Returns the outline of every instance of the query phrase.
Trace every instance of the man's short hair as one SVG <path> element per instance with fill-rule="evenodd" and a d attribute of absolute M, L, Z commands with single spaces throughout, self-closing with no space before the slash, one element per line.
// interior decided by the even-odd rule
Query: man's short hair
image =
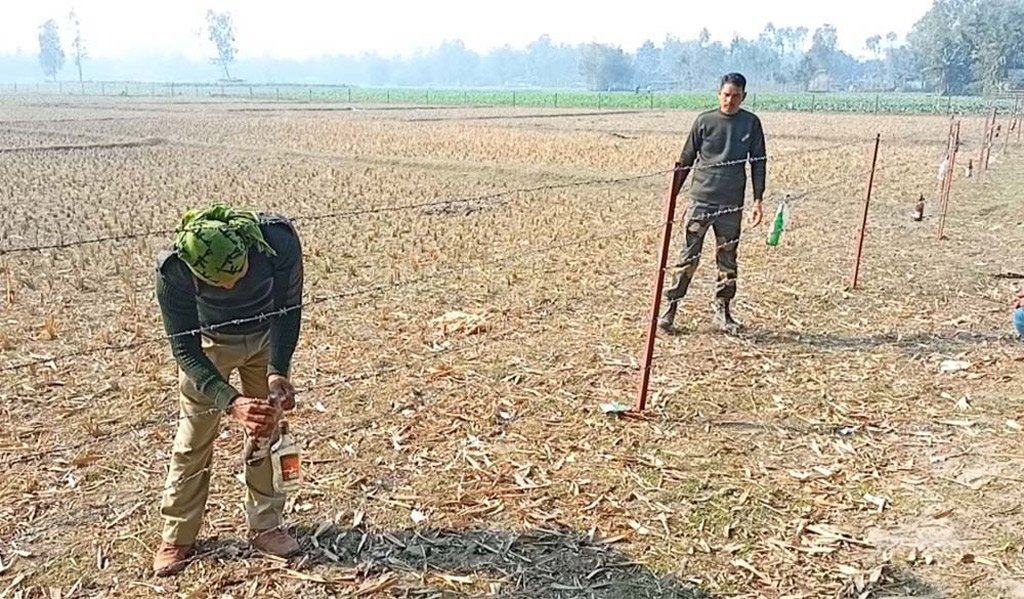
<path fill-rule="evenodd" d="M 745 92 L 746 90 L 747 80 L 743 75 L 737 72 L 731 72 L 723 76 L 720 83 L 719 90 L 727 84 L 733 84 Z"/>

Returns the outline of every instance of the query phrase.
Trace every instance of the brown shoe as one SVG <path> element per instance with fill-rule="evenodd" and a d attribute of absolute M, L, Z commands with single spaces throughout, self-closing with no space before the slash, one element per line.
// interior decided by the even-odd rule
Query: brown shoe
<path fill-rule="evenodd" d="M 271 555 L 283 558 L 291 557 L 300 551 L 300 547 L 296 539 L 289 533 L 280 527 L 277 527 L 262 531 L 252 531 L 249 543 L 258 550 Z"/>
<path fill-rule="evenodd" d="M 163 577 L 173 575 L 178 573 L 185 569 L 189 563 L 188 559 L 193 547 L 192 545 L 180 546 L 162 540 L 154 555 L 153 568 L 154 574 L 159 577 Z"/>

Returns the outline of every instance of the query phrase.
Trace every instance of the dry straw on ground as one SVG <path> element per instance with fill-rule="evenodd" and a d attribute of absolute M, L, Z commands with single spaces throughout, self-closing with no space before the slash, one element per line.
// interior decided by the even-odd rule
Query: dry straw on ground
<path fill-rule="evenodd" d="M 306 111 L 279 104 L 253 113 L 251 106 L 108 100 L 61 104 L 3 101 L 0 148 L 40 148 L 0 154 L 1 248 L 168 229 L 185 207 L 214 198 L 298 216 L 475 197 L 523 188 L 554 187 L 446 209 L 402 210 L 302 222 L 309 299 L 384 285 L 384 289 L 308 308 L 293 378 L 307 390 L 292 422 L 305 451 L 307 479 L 287 514 L 303 540 L 306 558 L 288 563 L 255 555 L 242 542 L 237 426 L 228 425 L 217 443 L 210 507 L 197 560 L 178 578 L 156 581 L 146 571 L 159 528 L 156 507 L 173 430 L 175 370 L 165 344 L 157 342 L 3 373 L 0 456 L 9 473 L 0 482 L 0 597 L 267 596 L 727 597 L 1021 596 L 1021 537 L 1019 414 L 1022 346 L 1010 338 L 1008 303 L 1016 281 L 994 276 L 1020 271 L 1022 161 L 1015 143 L 982 179 L 956 180 L 945 242 L 935 241 L 934 201 L 923 224 L 909 219 L 919 193 L 934 198 L 947 121 L 939 118 L 768 114 L 770 214 L 782 193 L 794 194 L 793 226 L 777 249 L 764 246 L 764 228 L 743 235 L 738 314 L 749 328 L 738 338 L 719 336 L 708 325 L 714 261 L 709 247 L 681 319 L 687 333 L 657 342 L 652 410 L 643 420 L 603 416 L 598 404 L 633 399 L 666 178 L 566 187 L 561 184 L 659 171 L 671 166 L 693 115 L 683 113 L 593 114 L 530 118 L 530 110 Z M 153 258 L 166 239 L 153 237 L 1 257 L 0 365 L 112 344 L 130 344 L 162 334 L 152 290 Z M 845 291 L 873 132 L 884 136 L 860 290 Z M 965 120 L 966 153 L 976 155 L 982 123 Z"/>

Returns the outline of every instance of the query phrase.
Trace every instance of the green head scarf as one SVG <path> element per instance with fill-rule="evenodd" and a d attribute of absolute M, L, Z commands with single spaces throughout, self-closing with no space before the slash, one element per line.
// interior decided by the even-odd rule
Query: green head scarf
<path fill-rule="evenodd" d="M 259 226 L 259 218 L 255 213 L 236 210 L 226 205 L 218 203 L 202 210 L 190 210 L 186 212 L 176 230 L 175 250 L 181 259 L 198 278 L 210 284 L 217 285 L 236 278 L 246 267 L 249 248 L 254 248 L 261 253 L 272 256 L 277 254 L 266 241 Z"/>

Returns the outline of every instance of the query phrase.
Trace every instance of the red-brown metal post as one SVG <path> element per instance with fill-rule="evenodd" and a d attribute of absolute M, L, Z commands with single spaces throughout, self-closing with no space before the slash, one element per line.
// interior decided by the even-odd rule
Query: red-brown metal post
<path fill-rule="evenodd" d="M 657 330 L 657 323 L 669 253 L 671 249 L 671 238 L 678 194 L 681 187 L 683 168 L 680 163 L 676 163 L 670 179 L 670 185 L 664 208 L 664 225 L 662 233 L 657 269 L 655 274 L 654 287 L 651 305 L 650 321 L 645 342 L 641 363 L 642 368 L 637 401 L 634 408 L 635 412 L 643 412 L 646 406 L 652 368 L 652 362 Z"/>
<path fill-rule="evenodd" d="M 1009 117 L 1006 122 L 1007 126 L 1003 132 L 1003 147 L 1002 152 L 1003 156 L 1006 156 L 1008 152 L 1010 132 L 1010 129 L 1013 123 L 1013 116 Z"/>
<path fill-rule="evenodd" d="M 955 173 L 957 155 L 960 142 L 960 123 L 958 122 L 953 133 L 952 144 L 952 151 L 950 157 L 950 163 L 944 183 L 944 195 L 942 204 L 938 234 L 940 240 L 944 238 L 944 226 Z"/>
<path fill-rule="evenodd" d="M 870 172 L 863 210 L 861 225 L 858 234 L 856 253 L 854 266 L 850 284 L 850 289 L 856 289 L 858 282 L 868 215 L 869 207 L 874 181 L 880 143 L 880 134 L 877 134 L 875 139 Z"/>
<path fill-rule="evenodd" d="M 984 147 L 985 151 L 983 167 L 983 171 L 987 171 L 989 167 L 989 161 L 991 153 L 991 149 L 994 144 L 994 138 L 996 126 L 997 108 L 993 107 L 991 116 L 991 120 L 989 129 Z"/>
<path fill-rule="evenodd" d="M 1019 144 L 1021 132 L 1020 131 L 1022 123 L 1022 113 L 1024 113 L 1024 96 L 1018 96 L 1015 100 L 1017 109 L 1015 111 L 1014 116 L 1011 122 L 1011 129 L 1015 130 L 1017 134 L 1017 140 Z M 1012 133 L 1013 131 L 1007 132 Z"/>
<path fill-rule="evenodd" d="M 944 225 L 946 212 L 948 205 L 950 177 L 952 151 L 951 149 L 947 155 L 947 169 L 941 182 L 942 190 L 940 194 L 939 207 L 938 205 L 939 221 L 937 232 L 937 238 L 941 241 L 944 237 Z M 953 140 L 953 134 L 951 130 L 949 142 L 949 147 L 952 148 Z"/>
<path fill-rule="evenodd" d="M 1020 109 L 1018 110 L 1017 125 L 1017 142 L 1020 143 L 1021 139 L 1022 128 L 1024 128 L 1024 96 L 1020 96 L 1018 100 L 1021 100 L 1020 105 Z"/>
<path fill-rule="evenodd" d="M 1003 156 L 1007 155 L 1008 151 L 1010 134 L 1014 124 L 1018 110 L 1019 98 L 1015 98 L 1013 111 L 1008 115 L 1007 122 L 1007 126 L 1003 134 Z"/>
<path fill-rule="evenodd" d="M 948 165 L 951 152 L 951 146 L 953 138 L 953 133 L 956 121 L 955 117 L 950 117 L 950 123 L 947 135 L 947 149 L 943 157 L 943 163 L 945 163 L 948 171 Z M 944 173 L 943 175 L 939 180 L 936 199 L 940 211 L 945 199 L 945 186 L 947 178 Z"/>
<path fill-rule="evenodd" d="M 990 118 L 986 113 L 982 139 L 980 143 L 980 147 L 976 172 L 976 176 L 979 182 L 983 178 L 986 148 L 989 130 Z"/>
<path fill-rule="evenodd" d="M 955 174 L 955 162 L 959 147 L 959 136 L 960 120 L 952 123 L 949 133 L 949 137 L 947 157 L 948 161 L 946 173 L 943 183 L 944 187 L 943 198 L 943 202 L 948 203 L 949 195 L 953 178 Z"/>
<path fill-rule="evenodd" d="M 960 145 L 960 132 L 961 124 L 958 120 L 953 134 L 952 147 L 952 152 L 950 162 L 950 167 L 947 174 L 947 180 L 945 196 L 945 201 L 948 206 L 951 194 L 952 186 L 955 178 L 958 154 Z"/>
<path fill-rule="evenodd" d="M 944 172 L 939 184 L 939 191 L 937 200 L 938 204 L 937 212 L 941 215 L 945 209 L 948 196 L 948 190 L 947 185 L 949 181 L 950 164 L 953 149 L 954 137 L 954 132 L 957 125 L 956 119 L 951 117 L 950 127 L 948 132 L 947 143 L 947 150 L 945 154 L 944 162 L 946 166 L 946 171 Z M 942 239 L 942 225 L 940 220 L 940 226 L 938 232 L 939 239 Z"/>

